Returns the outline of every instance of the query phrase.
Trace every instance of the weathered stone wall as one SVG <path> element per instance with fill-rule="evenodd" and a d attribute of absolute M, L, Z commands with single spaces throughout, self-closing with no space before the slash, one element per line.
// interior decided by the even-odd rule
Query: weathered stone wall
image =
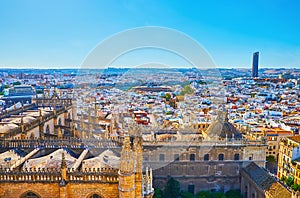
<path fill-rule="evenodd" d="M 201 190 L 215 190 L 219 189 L 226 192 L 231 189 L 240 189 L 240 170 L 250 163 L 254 161 L 260 166 L 264 167 L 266 158 L 265 151 L 266 146 L 254 145 L 225 145 L 221 146 L 210 146 L 189 147 L 184 150 L 176 147 L 164 147 L 160 148 L 144 147 L 145 152 L 143 154 L 144 160 L 144 167 L 148 166 L 153 168 L 154 181 L 153 185 L 154 187 L 163 188 L 170 177 L 172 177 L 179 181 L 182 190 L 188 190 L 188 185 L 194 185 L 194 193 L 195 193 Z M 204 160 L 204 155 L 209 153 L 209 160 Z M 174 160 L 176 154 L 179 155 L 179 160 L 175 161 Z M 219 160 L 219 154 L 223 154 L 223 160 Z M 160 154 L 164 154 L 164 160 L 160 159 Z M 194 153 L 194 161 L 190 156 Z M 238 160 L 235 160 L 235 155 L 238 155 Z M 252 159 L 248 159 L 251 155 Z"/>
<path fill-rule="evenodd" d="M 135 174 L 128 175 L 120 174 L 119 174 L 119 183 L 120 193 L 119 197 L 122 198 L 128 198 L 135 197 Z"/>
<path fill-rule="evenodd" d="M 97 194 L 104 198 L 118 198 L 118 183 L 69 183 L 64 187 L 60 187 L 58 183 L 20 183 L 14 182 L 16 183 L 10 183 L 1 183 L 0 188 L 0 197 L 7 198 L 17 198 L 24 194 L 28 192 L 32 192 L 38 195 L 42 198 L 58 198 L 62 197 L 73 198 L 87 198 L 93 194 Z"/>
<path fill-rule="evenodd" d="M 50 198 L 59 198 L 59 187 L 58 183 L 16 183 L 8 183 L 4 182 L 6 183 L 1 183 L 0 188 L 0 197 L 7 198 L 17 198 L 29 191 L 30 191 L 38 195 L 43 198 L 45 197 Z"/>
<path fill-rule="evenodd" d="M 109 183 L 102 184 L 98 183 L 90 183 L 86 184 L 80 183 L 76 184 L 74 183 L 70 184 L 71 183 L 67 184 L 67 190 L 68 198 L 89 198 L 87 197 L 94 195 L 92 194 L 97 194 L 102 197 L 105 198 L 118 198 L 118 183 L 109 184 Z"/>

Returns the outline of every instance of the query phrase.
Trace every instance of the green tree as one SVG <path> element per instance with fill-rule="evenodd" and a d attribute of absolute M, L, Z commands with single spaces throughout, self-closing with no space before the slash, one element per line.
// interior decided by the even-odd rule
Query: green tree
<path fill-rule="evenodd" d="M 166 93 L 165 98 L 166 96 L 166 101 L 169 101 L 171 97 L 171 94 L 170 93 Z"/>
<path fill-rule="evenodd" d="M 194 197 L 192 193 L 186 191 L 182 191 L 180 195 L 181 195 L 181 198 L 193 198 Z"/>
<path fill-rule="evenodd" d="M 286 180 L 286 184 L 290 187 L 294 184 L 294 179 L 292 177 L 288 177 Z"/>
<path fill-rule="evenodd" d="M 292 186 L 291 184 L 291 188 L 295 191 L 300 191 L 300 185 L 298 184 L 293 184 Z"/>
<path fill-rule="evenodd" d="M 230 190 L 225 193 L 225 194 L 227 198 L 242 198 L 242 196 L 240 190 Z"/>
<path fill-rule="evenodd" d="M 17 81 L 15 82 L 13 82 L 13 86 L 17 85 L 21 85 L 21 82 Z"/>
<path fill-rule="evenodd" d="M 183 89 L 181 90 L 180 94 L 182 95 L 189 94 L 193 94 L 194 92 L 194 90 L 189 86 L 191 85 L 185 85 Z"/>
<path fill-rule="evenodd" d="M 196 198 L 210 198 L 211 194 L 211 192 L 209 191 L 201 191 L 196 194 Z"/>
<path fill-rule="evenodd" d="M 174 114 L 170 111 L 167 111 L 166 114 L 167 115 L 171 115 Z"/>
<path fill-rule="evenodd" d="M 222 192 L 214 192 L 211 194 L 211 198 L 226 198 L 225 194 Z"/>
<path fill-rule="evenodd" d="M 270 155 L 266 157 L 266 160 L 269 162 L 275 162 L 276 161 L 274 156 L 272 155 Z"/>
<path fill-rule="evenodd" d="M 42 90 L 36 90 L 37 95 L 38 94 L 41 94 L 45 92 Z"/>
<path fill-rule="evenodd" d="M 282 177 L 279 179 L 284 182 L 286 179 L 286 178 L 283 174 Z"/>
<path fill-rule="evenodd" d="M 180 194 L 180 185 L 178 181 L 173 178 L 170 178 L 167 183 L 164 190 L 163 195 L 164 198 L 177 198 Z"/>
<path fill-rule="evenodd" d="M 153 198 L 162 198 L 162 194 L 163 194 L 162 190 L 159 188 L 155 188 L 154 190 L 154 194 Z"/>
<path fill-rule="evenodd" d="M 204 84 L 208 84 L 204 81 L 201 80 L 196 83 L 203 85 Z"/>

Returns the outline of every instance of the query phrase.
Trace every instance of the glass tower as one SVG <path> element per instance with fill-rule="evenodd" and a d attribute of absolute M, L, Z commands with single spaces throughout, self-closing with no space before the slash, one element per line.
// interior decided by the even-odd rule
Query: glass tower
<path fill-rule="evenodd" d="M 252 70 L 252 77 L 258 77 L 258 66 L 259 56 L 259 52 L 254 52 L 256 53 L 253 53 Z"/>

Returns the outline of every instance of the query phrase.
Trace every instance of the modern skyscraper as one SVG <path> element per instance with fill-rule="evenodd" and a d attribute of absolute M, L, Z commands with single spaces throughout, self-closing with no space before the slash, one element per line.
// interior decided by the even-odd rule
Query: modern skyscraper
<path fill-rule="evenodd" d="M 254 54 L 253 52 L 253 56 L 252 69 L 252 77 L 258 77 L 258 66 L 259 56 L 259 52 L 255 52 Z"/>

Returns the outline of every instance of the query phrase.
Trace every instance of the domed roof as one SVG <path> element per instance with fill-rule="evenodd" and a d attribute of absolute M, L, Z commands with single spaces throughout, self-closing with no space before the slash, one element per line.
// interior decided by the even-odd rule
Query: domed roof
<path fill-rule="evenodd" d="M 225 112 L 219 111 L 217 116 L 216 120 L 212 122 L 206 131 L 207 136 L 211 139 L 213 139 L 217 137 L 222 138 L 233 138 L 238 139 L 242 138 L 242 134 L 228 121 L 228 117 L 227 112 Z"/>

